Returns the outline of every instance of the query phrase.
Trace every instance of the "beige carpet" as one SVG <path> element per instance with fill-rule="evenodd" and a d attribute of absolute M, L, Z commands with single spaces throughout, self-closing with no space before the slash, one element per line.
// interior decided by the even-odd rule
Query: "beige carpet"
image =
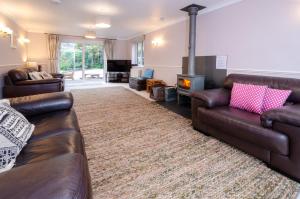
<path fill-rule="evenodd" d="M 95 199 L 126 198 L 130 199 L 145 198 L 229 198 L 295 198 L 299 185 L 293 181 L 269 169 L 261 162 L 233 148 L 210 137 L 207 137 L 196 131 L 191 126 L 191 121 L 167 110 L 152 102 L 152 103 L 124 88 L 117 87 L 113 88 L 103 88 L 87 90 L 72 90 L 75 98 L 75 108 L 86 144 L 86 149 L 92 181 L 92 185 Z"/>

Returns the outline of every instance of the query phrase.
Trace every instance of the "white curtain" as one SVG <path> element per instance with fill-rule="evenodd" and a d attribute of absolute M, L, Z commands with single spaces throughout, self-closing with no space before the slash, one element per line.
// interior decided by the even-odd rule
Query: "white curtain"
<path fill-rule="evenodd" d="M 114 49 L 113 51 L 114 45 L 114 41 L 112 40 L 105 40 L 104 42 L 104 46 L 105 54 L 107 59 L 113 59 L 114 53 Z"/>
<path fill-rule="evenodd" d="M 50 72 L 53 73 L 57 73 L 58 71 L 58 62 L 59 40 L 59 35 L 51 34 L 49 34 L 48 37 L 49 56 L 50 66 Z"/>

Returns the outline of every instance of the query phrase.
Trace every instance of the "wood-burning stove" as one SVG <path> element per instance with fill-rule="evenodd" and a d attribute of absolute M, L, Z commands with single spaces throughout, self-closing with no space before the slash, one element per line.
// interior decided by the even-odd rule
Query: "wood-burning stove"
<path fill-rule="evenodd" d="M 184 100 L 183 99 L 182 95 L 185 96 L 190 97 L 191 93 L 196 91 L 200 91 L 204 89 L 205 76 L 199 75 L 193 75 L 183 74 L 185 75 L 178 74 L 177 77 L 177 86 L 178 100 L 178 104 L 182 104 Z"/>
<path fill-rule="evenodd" d="M 178 75 L 177 80 L 178 103 L 181 104 L 183 100 L 182 101 L 182 96 L 190 96 L 192 92 L 204 90 L 204 86 L 205 76 L 195 74 L 195 53 L 196 47 L 195 49 L 196 43 L 196 24 L 197 16 L 199 11 L 205 8 L 206 7 L 194 4 L 192 4 L 180 10 L 187 12 L 188 12 L 190 18 L 189 33 L 189 45 L 188 74 Z"/>

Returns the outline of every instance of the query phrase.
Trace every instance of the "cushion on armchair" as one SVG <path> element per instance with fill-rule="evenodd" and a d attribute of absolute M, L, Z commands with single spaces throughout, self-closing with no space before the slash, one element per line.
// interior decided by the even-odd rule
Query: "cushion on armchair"
<path fill-rule="evenodd" d="M 154 71 L 153 69 L 146 69 L 144 72 L 143 78 L 150 79 L 154 78 L 153 77 Z"/>

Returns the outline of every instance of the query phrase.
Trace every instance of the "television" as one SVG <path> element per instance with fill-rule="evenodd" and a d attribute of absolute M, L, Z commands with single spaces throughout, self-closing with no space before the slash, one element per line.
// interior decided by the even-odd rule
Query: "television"
<path fill-rule="evenodd" d="M 107 60 L 107 72 L 130 72 L 132 65 L 131 60 Z"/>

